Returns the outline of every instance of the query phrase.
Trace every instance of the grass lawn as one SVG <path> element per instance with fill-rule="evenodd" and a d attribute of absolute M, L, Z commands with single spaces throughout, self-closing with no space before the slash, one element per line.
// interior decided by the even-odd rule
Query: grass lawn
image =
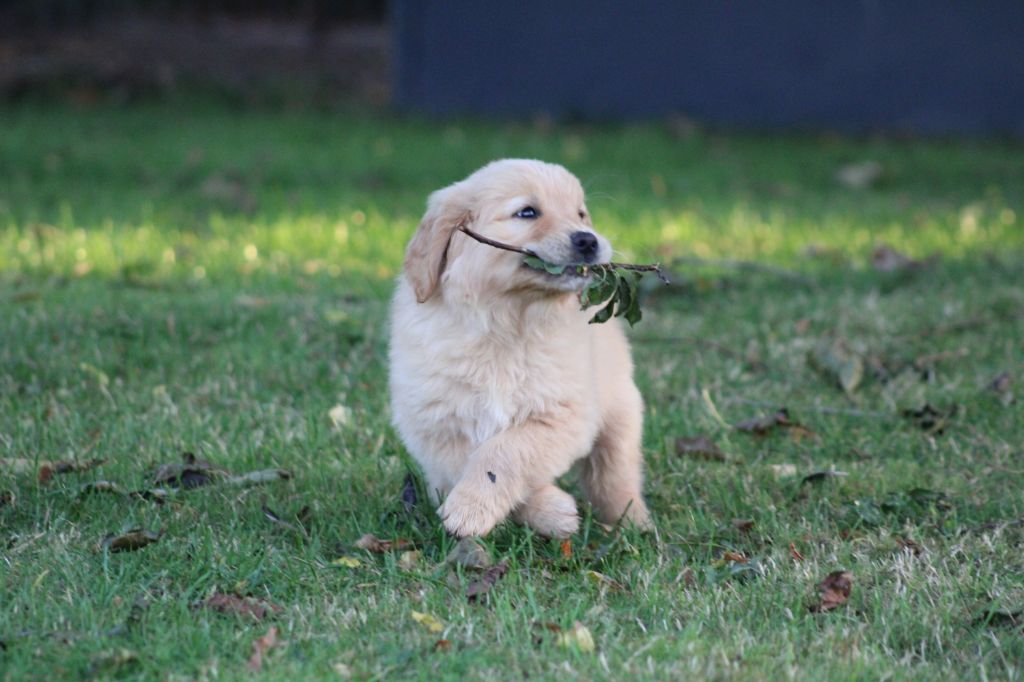
<path fill-rule="evenodd" d="M 1024 417 L 1024 148 L 1002 143 L 705 134 L 677 135 L 666 124 L 572 127 L 432 122 L 358 114 L 274 113 L 197 104 L 87 109 L 27 104 L 0 110 L 0 679 L 248 677 L 256 638 L 278 631 L 259 663 L 266 678 L 424 678 L 1024 679 Z M 646 398 L 647 495 L 659 530 L 647 536 L 586 523 L 568 548 L 505 524 L 483 546 L 509 570 L 479 603 L 468 603 L 467 586 L 481 575 L 444 564 L 452 547 L 429 504 L 402 505 L 404 480 L 415 468 L 390 426 L 386 390 L 386 298 L 427 193 L 505 155 L 563 162 L 585 182 L 595 223 L 627 261 L 670 263 L 674 286 L 650 288 L 642 321 L 632 332 L 639 384 Z M 154 465 L 179 462 L 186 451 L 236 474 L 284 467 L 292 478 L 249 488 L 218 482 L 156 500 L 88 490 L 89 482 L 110 481 L 129 491 L 151 488 Z M 807 359 L 831 340 L 864 379 L 849 393 Z M 812 613 L 823 577 L 840 569 L 853 575 L 849 599 L 826 612 Z M 103 537 L 137 527 L 161 533 L 159 541 L 132 552 L 99 549 Z M 783 407 L 804 429 L 779 427 L 760 437 L 732 426 Z M 836 182 L 837 168 L 867 161 L 881 163 L 882 176 L 862 190 Z M 352 547 L 365 532 L 415 546 L 376 554 Z M 922 263 L 879 270 L 871 255 L 881 243 Z M 105 460 L 89 470 L 39 477 L 41 462 Z M 271 608 L 265 618 L 218 612 L 207 604 L 215 593 L 230 604 Z M 705 436 L 719 452 L 701 448 L 677 448 L 677 438 Z"/>

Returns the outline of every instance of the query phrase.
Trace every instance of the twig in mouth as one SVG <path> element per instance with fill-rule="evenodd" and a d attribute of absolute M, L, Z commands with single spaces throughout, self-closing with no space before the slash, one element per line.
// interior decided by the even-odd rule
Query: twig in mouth
<path fill-rule="evenodd" d="M 666 284 L 670 283 L 668 279 L 663 272 L 659 264 L 637 264 L 610 262 L 606 264 L 573 264 L 580 267 L 595 268 L 602 267 L 612 269 L 619 269 L 643 272 L 654 272 Z M 532 250 L 497 241 L 484 236 L 474 231 L 464 224 L 460 224 L 458 229 L 479 242 L 500 249 L 538 258 L 541 257 Z"/>

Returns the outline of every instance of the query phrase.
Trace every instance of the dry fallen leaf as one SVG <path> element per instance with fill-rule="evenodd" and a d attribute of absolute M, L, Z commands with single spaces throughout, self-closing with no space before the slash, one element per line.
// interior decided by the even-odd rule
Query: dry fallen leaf
<path fill-rule="evenodd" d="M 251 672 L 259 672 L 262 668 L 264 655 L 271 649 L 279 645 L 278 638 L 278 628 L 273 626 L 268 629 L 266 634 L 255 639 L 253 643 L 253 653 L 247 664 L 247 670 Z"/>
<path fill-rule="evenodd" d="M 62 474 L 87 471 L 103 464 L 106 460 L 95 458 L 81 462 L 67 461 L 40 463 L 38 474 L 39 482 L 46 483 L 56 474 Z"/>
<path fill-rule="evenodd" d="M 681 437 L 676 440 L 676 450 L 677 454 L 709 460 L 725 462 L 727 458 L 717 445 L 705 436 L 702 435 L 693 437 Z"/>
<path fill-rule="evenodd" d="M 355 548 L 369 551 L 375 553 L 385 553 L 394 550 L 403 550 L 412 545 L 410 541 L 404 539 L 388 540 L 384 540 L 371 533 L 367 533 L 354 543 Z"/>
<path fill-rule="evenodd" d="M 589 630 L 577 620 L 571 629 L 562 633 L 559 638 L 559 644 L 564 647 L 577 649 L 582 652 L 587 653 L 593 652 L 595 648 L 595 643 Z"/>
<path fill-rule="evenodd" d="M 27 458 L 5 458 L 0 460 L 0 470 L 8 470 L 16 474 L 21 474 L 33 472 L 37 474 L 39 482 L 43 484 L 48 483 L 54 475 L 72 473 L 84 472 L 104 464 L 105 460 L 96 458 L 79 462 L 75 461 L 57 461 L 35 460 Z"/>
<path fill-rule="evenodd" d="M 183 452 L 182 457 L 182 462 L 159 465 L 152 474 L 152 480 L 155 485 L 165 485 L 172 488 L 179 487 L 187 490 L 209 484 L 229 474 L 227 471 L 217 467 L 206 461 L 198 459 L 192 452 Z"/>
<path fill-rule="evenodd" d="M 908 418 L 920 429 L 931 435 L 941 435 L 949 425 L 951 418 L 957 414 L 959 407 L 955 405 L 946 409 L 938 409 L 927 403 L 917 409 L 906 409 L 901 412 L 902 416 Z"/>
<path fill-rule="evenodd" d="M 809 430 L 798 423 L 791 420 L 787 408 L 783 407 L 773 413 L 743 421 L 734 426 L 738 430 L 753 433 L 754 435 L 763 436 L 777 428 L 800 429 L 805 431 L 809 434 L 814 433 Z"/>
<path fill-rule="evenodd" d="M 1024 610 L 1012 611 L 997 609 L 990 609 L 979 616 L 972 622 L 976 625 L 985 625 L 989 627 L 1014 627 L 1024 625 Z"/>
<path fill-rule="evenodd" d="M 400 500 L 406 512 L 411 513 L 415 508 L 418 502 L 418 497 L 415 479 L 412 473 L 407 473 L 403 483 L 403 487 Z"/>
<path fill-rule="evenodd" d="M 427 613 L 419 612 L 414 610 L 410 612 L 413 620 L 422 625 L 430 632 L 436 634 L 441 633 L 444 629 L 443 623 L 433 616 Z"/>
<path fill-rule="evenodd" d="M 487 550 L 483 547 L 472 537 L 468 537 L 460 539 L 446 559 L 446 563 L 460 566 L 464 568 L 480 570 L 488 568 L 492 565 L 493 561 Z"/>
<path fill-rule="evenodd" d="M 794 542 L 791 542 L 789 546 L 790 553 L 792 558 L 796 561 L 804 561 L 805 557 L 800 553 L 796 546 Z"/>
<path fill-rule="evenodd" d="M 422 559 L 422 553 L 418 550 L 408 551 L 402 552 L 399 558 L 398 563 L 399 568 L 406 571 L 412 571 Z"/>
<path fill-rule="evenodd" d="M 111 534 L 107 535 L 100 543 L 100 548 L 112 552 L 134 551 L 142 548 L 159 540 L 162 533 L 152 531 L 141 528 L 136 528 L 119 535 Z"/>
<path fill-rule="evenodd" d="M 604 574 L 593 570 L 588 570 L 585 575 L 592 581 L 601 586 L 607 587 L 616 591 L 628 591 L 627 587 L 620 582 L 615 580 Z"/>
<path fill-rule="evenodd" d="M 897 545 L 899 550 L 908 552 L 915 556 L 919 556 L 924 551 L 921 545 L 912 539 L 898 536 L 896 539 Z"/>
<path fill-rule="evenodd" d="M 912 258 L 902 253 L 887 245 L 879 245 L 874 250 L 872 254 L 871 260 L 873 268 L 880 272 L 896 272 L 916 270 L 922 266 L 924 262 Z"/>
<path fill-rule="evenodd" d="M 571 559 L 573 555 L 573 550 L 572 543 L 571 539 L 564 539 L 560 544 L 560 553 L 562 558 L 566 560 Z"/>
<path fill-rule="evenodd" d="M 743 533 L 749 533 L 753 531 L 756 524 L 753 519 L 734 519 L 731 523 L 735 529 Z"/>
<path fill-rule="evenodd" d="M 987 386 L 987 390 L 995 394 L 1005 406 L 1013 402 L 1014 397 L 1012 392 L 1013 376 L 1008 372 L 1002 372 L 993 379 Z"/>
<path fill-rule="evenodd" d="M 768 466 L 776 478 L 785 478 L 795 476 L 798 472 L 796 465 L 789 463 L 784 463 L 780 464 L 772 464 Z"/>
<path fill-rule="evenodd" d="M 210 609 L 219 613 L 233 614 L 253 619 L 255 621 L 262 621 L 269 615 L 283 611 L 280 606 L 269 602 L 265 602 L 252 597 L 240 597 L 233 594 L 215 593 L 199 604 L 200 607 Z"/>
<path fill-rule="evenodd" d="M 351 423 L 352 417 L 352 409 L 346 406 L 339 404 L 331 408 L 328 413 L 332 426 L 336 429 L 340 430 Z"/>
<path fill-rule="evenodd" d="M 808 361 L 811 366 L 847 393 L 853 393 L 862 381 L 864 373 L 864 365 L 861 355 L 852 350 L 844 339 L 822 339 L 808 354 Z"/>
<path fill-rule="evenodd" d="M 433 647 L 434 651 L 443 653 L 451 650 L 452 644 L 450 640 L 446 639 L 440 639 L 435 642 Z"/>
<path fill-rule="evenodd" d="M 852 573 L 845 571 L 836 571 L 829 574 L 819 585 L 819 589 L 821 596 L 820 602 L 809 607 L 811 612 L 820 613 L 831 611 L 846 603 L 852 588 Z"/>
<path fill-rule="evenodd" d="M 747 563 L 750 559 L 743 554 L 726 550 L 722 556 L 722 560 L 726 562 L 737 563 Z"/>
<path fill-rule="evenodd" d="M 139 655 L 134 651 L 123 648 L 102 652 L 90 658 L 89 677 L 111 677 L 116 670 L 123 675 L 125 671 L 117 670 L 129 666 L 133 666 L 139 662 Z"/>
<path fill-rule="evenodd" d="M 827 478 L 836 477 L 844 477 L 848 475 L 847 472 L 835 470 L 826 470 L 815 472 L 805 476 L 801 481 L 801 485 L 808 484 L 814 484 L 822 482 Z"/>
<path fill-rule="evenodd" d="M 508 571 L 508 567 L 506 561 L 502 561 L 497 564 L 487 569 L 480 577 L 469 584 L 466 594 L 469 602 L 474 603 L 478 602 L 489 593 L 494 586 Z"/>

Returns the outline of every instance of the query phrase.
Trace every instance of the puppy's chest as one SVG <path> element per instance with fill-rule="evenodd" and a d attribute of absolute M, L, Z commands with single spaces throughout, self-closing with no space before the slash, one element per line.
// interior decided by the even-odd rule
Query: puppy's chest
<path fill-rule="evenodd" d="M 545 415 L 565 403 L 567 397 L 573 390 L 572 369 L 541 351 L 506 347 L 495 352 L 478 354 L 455 362 L 447 376 L 450 390 L 446 401 L 454 427 L 465 437 L 477 444 L 499 432 L 533 417 Z"/>

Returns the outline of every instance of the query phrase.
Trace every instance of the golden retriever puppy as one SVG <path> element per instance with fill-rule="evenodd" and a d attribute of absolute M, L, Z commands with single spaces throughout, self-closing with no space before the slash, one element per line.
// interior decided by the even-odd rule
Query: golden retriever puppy
<path fill-rule="evenodd" d="M 524 266 L 522 255 L 479 243 L 457 229 L 463 224 L 491 239 L 527 248 L 551 263 L 605 263 L 611 259 L 611 246 L 592 226 L 579 180 L 561 166 L 530 160 L 500 160 L 431 195 L 425 216 L 408 246 L 391 313 L 390 388 L 394 423 L 410 453 L 420 463 L 446 529 L 458 537 L 484 535 L 510 515 L 548 537 L 565 538 L 578 530 L 579 518 L 574 499 L 555 483 L 578 460 L 581 486 L 599 519 L 611 523 L 623 518 L 642 528 L 650 527 L 650 515 L 642 497 L 642 399 L 633 379 L 629 345 L 617 318 L 603 324 L 587 324 L 594 311 L 581 311 L 578 296 L 587 279 L 574 273 L 556 276 Z"/>

